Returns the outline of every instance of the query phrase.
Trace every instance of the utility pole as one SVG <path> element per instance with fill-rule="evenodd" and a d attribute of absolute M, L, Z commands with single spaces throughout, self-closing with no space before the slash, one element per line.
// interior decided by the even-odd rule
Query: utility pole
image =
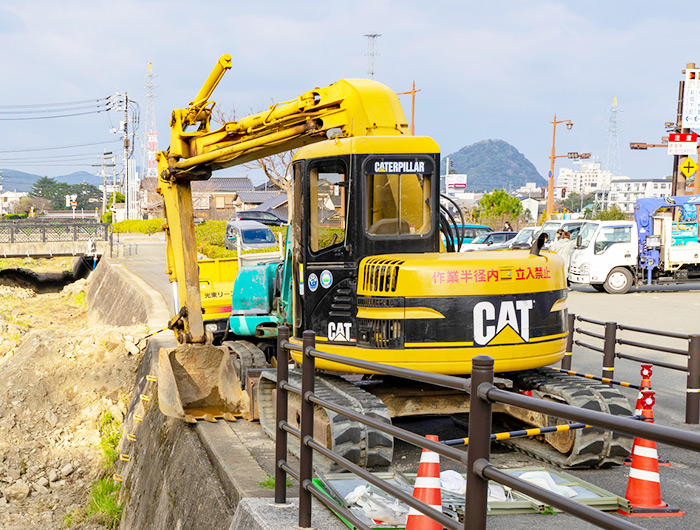
<path fill-rule="evenodd" d="M 415 79 L 412 85 L 412 90 L 405 92 L 397 93 L 397 95 L 402 95 L 411 94 L 411 114 L 410 131 L 412 136 L 416 135 L 415 134 L 415 123 L 414 119 L 415 111 L 415 94 L 420 91 L 420 89 L 416 90 L 415 85 Z"/>
<path fill-rule="evenodd" d="M 129 214 L 130 210 L 129 185 L 129 149 L 128 126 L 128 95 L 125 91 L 124 96 L 124 121 L 123 134 L 124 156 L 124 165 L 123 169 L 124 173 L 123 181 L 123 185 L 125 200 L 125 209 L 126 219 L 130 218 Z"/>

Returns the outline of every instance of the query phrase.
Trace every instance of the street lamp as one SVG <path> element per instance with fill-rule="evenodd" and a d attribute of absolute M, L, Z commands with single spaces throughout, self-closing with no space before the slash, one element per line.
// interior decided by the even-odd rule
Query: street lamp
<path fill-rule="evenodd" d="M 550 158 L 550 170 L 548 176 L 548 189 L 547 204 L 546 219 L 550 221 L 553 209 L 554 181 L 554 164 L 556 158 L 564 157 L 568 157 L 568 155 L 555 156 L 556 125 L 560 123 L 566 123 L 567 130 L 571 130 L 573 126 L 573 122 L 570 120 L 556 120 L 556 113 L 552 122 L 553 126 L 553 133 L 552 146 Z"/>

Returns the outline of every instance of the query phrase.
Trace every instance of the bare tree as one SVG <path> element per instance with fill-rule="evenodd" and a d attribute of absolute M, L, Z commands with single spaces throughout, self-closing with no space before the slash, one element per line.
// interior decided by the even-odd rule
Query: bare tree
<path fill-rule="evenodd" d="M 22 197 L 19 202 L 18 206 L 16 208 L 17 213 L 29 213 L 34 209 L 35 214 L 43 213 L 50 209 L 52 204 L 50 200 L 40 197 Z"/>

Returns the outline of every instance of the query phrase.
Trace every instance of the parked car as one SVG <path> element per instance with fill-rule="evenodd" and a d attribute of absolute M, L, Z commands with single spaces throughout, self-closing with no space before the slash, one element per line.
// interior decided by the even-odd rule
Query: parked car
<path fill-rule="evenodd" d="M 270 227 L 256 221 L 229 221 L 226 226 L 224 241 L 224 248 L 232 250 L 237 250 L 240 241 L 240 246 L 241 250 L 250 250 L 260 248 L 267 248 L 276 245 L 276 238 Z"/>
<path fill-rule="evenodd" d="M 541 228 L 532 239 L 538 237 L 542 232 L 547 233 L 548 237 L 548 247 L 555 239 L 557 231 L 559 228 L 570 233 L 572 240 L 575 240 L 581 229 L 581 227 L 587 222 L 584 220 L 577 221 L 565 220 L 554 220 L 550 221 L 546 221 Z"/>
<path fill-rule="evenodd" d="M 490 247 L 493 245 L 499 245 L 515 238 L 517 232 L 509 231 L 501 231 L 499 232 L 490 232 L 482 235 L 474 239 L 469 243 L 463 244 L 460 251 L 462 252 L 485 249 Z"/>
<path fill-rule="evenodd" d="M 250 220 L 259 222 L 271 226 L 280 226 L 286 224 L 286 222 L 274 213 L 269 211 L 247 210 L 249 211 L 241 211 L 234 216 L 233 220 L 238 221 Z"/>
<path fill-rule="evenodd" d="M 539 231 L 540 227 L 526 227 L 517 232 L 513 238 L 502 243 L 490 245 L 487 250 L 508 249 L 529 249 L 532 245 L 533 240 L 533 235 Z"/>
<path fill-rule="evenodd" d="M 462 236 L 462 245 L 470 242 L 477 237 L 490 232 L 493 232 L 493 229 L 486 225 L 470 224 L 465 224 L 463 228 L 461 224 L 449 227 L 458 234 L 461 232 Z M 456 247 L 458 243 L 458 237 L 454 235 L 453 240 Z"/>

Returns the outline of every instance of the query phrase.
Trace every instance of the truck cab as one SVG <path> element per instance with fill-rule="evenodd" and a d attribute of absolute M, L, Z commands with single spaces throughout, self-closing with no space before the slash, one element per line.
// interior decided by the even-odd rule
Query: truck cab
<path fill-rule="evenodd" d="M 637 255 L 638 239 L 636 226 L 633 221 L 590 221 L 583 225 L 577 238 L 571 257 L 568 279 L 572 283 L 589 284 L 599 291 L 605 291 L 612 294 L 619 294 L 626 293 L 634 285 L 636 275 L 634 271 L 637 263 Z"/>

